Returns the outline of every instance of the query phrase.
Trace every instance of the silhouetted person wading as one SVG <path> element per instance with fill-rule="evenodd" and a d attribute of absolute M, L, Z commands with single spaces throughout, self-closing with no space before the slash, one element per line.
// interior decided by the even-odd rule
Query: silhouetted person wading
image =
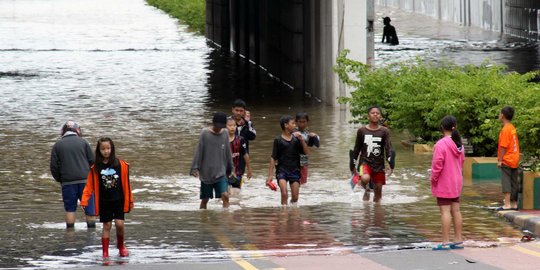
<path fill-rule="evenodd" d="M 382 43 L 388 43 L 392 45 L 399 45 L 399 40 L 396 32 L 395 27 L 390 24 L 391 19 L 388 17 L 384 17 L 383 20 L 384 25 L 383 32 Z"/>

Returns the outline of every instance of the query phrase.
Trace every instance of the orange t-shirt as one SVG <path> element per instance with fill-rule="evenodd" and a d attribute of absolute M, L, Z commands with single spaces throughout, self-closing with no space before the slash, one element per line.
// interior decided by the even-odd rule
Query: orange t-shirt
<path fill-rule="evenodd" d="M 503 126 L 500 132 L 498 142 L 498 160 L 501 160 L 501 148 L 505 148 L 506 150 L 502 159 L 502 164 L 503 164 L 511 168 L 517 168 L 519 164 L 520 157 L 519 144 L 518 139 L 517 132 L 515 128 L 512 123 L 508 123 Z"/>

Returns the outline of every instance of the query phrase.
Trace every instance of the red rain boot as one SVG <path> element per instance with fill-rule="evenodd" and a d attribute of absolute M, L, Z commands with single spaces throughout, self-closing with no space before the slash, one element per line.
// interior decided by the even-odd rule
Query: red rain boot
<path fill-rule="evenodd" d="M 109 257 L 108 251 L 109 247 L 110 238 L 102 238 L 102 245 L 103 257 L 104 259 Z"/>
<path fill-rule="evenodd" d="M 125 257 L 129 256 L 129 252 L 124 243 L 124 237 L 122 236 L 118 236 L 117 234 L 117 246 L 119 250 L 119 254 L 121 257 Z"/>

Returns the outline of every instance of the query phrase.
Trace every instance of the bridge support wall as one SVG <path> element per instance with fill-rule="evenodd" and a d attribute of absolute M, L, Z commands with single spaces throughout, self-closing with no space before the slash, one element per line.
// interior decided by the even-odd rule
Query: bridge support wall
<path fill-rule="evenodd" d="M 369 63 L 373 57 L 373 33 L 369 31 L 369 20 L 373 21 L 374 14 L 373 0 L 364 1 L 350 0 L 207 0 L 206 37 L 222 48 L 233 52 L 238 56 L 246 59 L 289 87 L 319 99 L 330 105 L 337 105 L 336 98 L 348 94 L 348 90 L 341 84 L 333 71 L 337 56 L 342 49 L 351 49 L 350 57 L 361 62 Z"/>

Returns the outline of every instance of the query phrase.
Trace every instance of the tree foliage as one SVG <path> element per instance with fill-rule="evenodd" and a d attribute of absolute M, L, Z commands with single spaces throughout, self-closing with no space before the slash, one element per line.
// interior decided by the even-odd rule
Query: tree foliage
<path fill-rule="evenodd" d="M 146 0 L 148 4 L 153 6 L 162 10 L 171 16 L 180 20 L 188 25 L 191 30 L 195 31 L 200 34 L 204 34 L 205 30 L 206 18 L 206 0 Z"/>
<path fill-rule="evenodd" d="M 517 129 L 522 153 L 535 157 L 540 156 L 540 85 L 529 82 L 540 72 L 531 72 L 524 74 L 508 72 L 505 66 L 486 62 L 479 66 L 469 65 L 461 66 L 448 62 L 436 63 L 426 62 L 418 58 L 413 61 L 404 62 L 373 69 L 364 64 L 347 58 L 346 49 L 338 57 L 335 71 L 343 82 L 354 89 L 349 97 L 340 97 L 338 102 L 349 104 L 353 115 L 357 119 L 366 114 L 367 107 L 374 104 L 381 106 L 392 128 L 398 130 L 406 130 L 416 137 L 432 142 L 440 138 L 439 121 L 446 115 L 454 115 L 458 120 L 458 130 L 473 145 L 474 155 L 481 156 L 496 156 L 498 135 L 501 128 L 498 116 L 501 109 L 505 106 L 513 106 L 516 112 L 513 121 Z"/>

